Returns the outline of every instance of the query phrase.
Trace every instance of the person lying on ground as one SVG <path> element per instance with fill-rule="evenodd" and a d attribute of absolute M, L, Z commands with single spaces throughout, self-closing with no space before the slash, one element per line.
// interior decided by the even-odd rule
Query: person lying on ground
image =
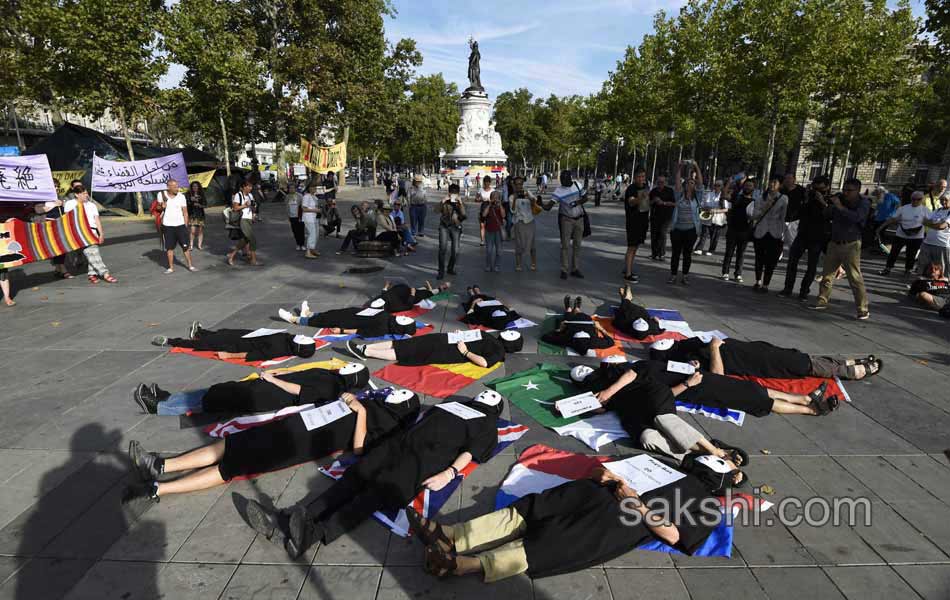
<path fill-rule="evenodd" d="M 883 365 L 883 361 L 872 355 L 861 358 L 843 358 L 809 355 L 794 349 L 783 348 L 764 341 L 742 341 L 730 338 L 726 341 L 714 336 L 708 343 L 697 336 L 680 341 L 660 340 L 651 345 L 650 358 L 657 360 L 673 360 L 679 362 L 698 361 L 703 370 L 723 375 L 751 376 L 765 378 L 791 378 L 814 377 L 859 380 L 879 373 Z"/>
<path fill-rule="evenodd" d="M 450 342 L 450 333 L 434 333 L 401 340 L 378 342 L 366 345 L 356 344 L 353 340 L 347 341 L 347 348 L 352 355 L 361 360 L 372 358 L 396 362 L 404 366 L 418 366 L 434 364 L 459 364 L 470 363 L 485 368 L 504 361 L 506 354 L 520 351 L 523 346 L 523 338 L 518 330 L 505 330 L 496 335 L 486 332 L 477 332 L 478 340 Z"/>
<path fill-rule="evenodd" d="M 601 349 L 608 348 L 614 345 L 614 340 L 602 326 L 581 310 L 582 299 L 579 295 L 572 302 L 570 296 L 566 295 L 564 299 L 565 313 L 554 330 L 542 335 L 541 340 L 547 343 L 571 349 L 579 355 L 584 356 L 590 349 Z"/>
<path fill-rule="evenodd" d="M 171 393 L 164 390 L 154 383 L 150 384 L 140 383 L 133 392 L 133 399 L 144 413 L 164 416 L 207 413 L 220 413 L 241 414 L 277 411 L 290 406 L 321 403 L 334 400 L 344 393 L 364 388 L 369 383 L 369 371 L 363 364 L 349 363 L 337 370 L 315 368 L 300 370 L 276 370 L 262 372 L 257 378 L 240 381 L 230 381 L 214 384 L 210 388 Z"/>
<path fill-rule="evenodd" d="M 330 334 L 353 334 L 365 338 L 376 338 L 388 335 L 401 336 L 413 336 L 416 332 L 416 323 L 413 318 L 405 316 L 394 316 L 380 308 L 370 308 L 354 307 L 328 310 L 316 313 L 311 310 L 308 303 L 305 301 L 301 304 L 299 317 L 285 309 L 279 309 L 278 315 L 283 320 L 292 324 L 328 329 Z"/>
<path fill-rule="evenodd" d="M 138 441 L 132 440 L 129 447 L 129 458 L 143 480 L 127 488 L 122 500 L 124 504 L 142 498 L 158 503 L 162 496 L 198 491 L 222 485 L 239 476 L 248 476 L 275 471 L 320 458 L 338 451 L 350 450 L 359 455 L 390 433 L 407 429 L 415 422 L 420 409 L 419 397 L 411 391 L 385 388 L 378 390 L 367 390 L 356 395 L 346 392 L 339 396 L 348 411 L 344 416 L 320 426 L 312 426 L 306 419 L 305 411 L 230 434 L 225 438 L 177 456 L 164 458 L 156 453 L 146 451 Z M 168 481 L 160 481 L 163 475 L 192 471 L 183 477 Z"/>
<path fill-rule="evenodd" d="M 657 319 L 649 314 L 646 308 L 636 303 L 630 285 L 626 285 L 619 290 L 620 296 L 620 305 L 613 317 L 612 324 L 617 330 L 627 334 L 639 340 L 643 340 L 647 337 L 657 335 L 665 332 Z"/>
<path fill-rule="evenodd" d="M 247 361 L 264 361 L 282 357 L 294 356 L 304 358 L 312 357 L 316 351 L 314 338 L 284 332 L 248 337 L 255 330 L 239 329 L 227 329 L 213 330 L 205 329 L 196 321 L 190 325 L 188 338 L 171 338 L 161 335 L 152 338 L 151 343 L 162 348 L 167 346 L 185 348 L 201 351 L 214 351 L 218 359 L 235 359 Z"/>
<path fill-rule="evenodd" d="M 455 525 L 447 525 L 423 517 L 412 508 L 406 510 L 413 533 L 426 546 L 424 568 L 430 574 L 441 577 L 477 574 L 488 584 L 523 573 L 534 578 L 570 573 L 606 563 L 648 542 L 658 540 L 686 554 L 694 554 L 723 519 L 720 504 L 715 496 L 722 495 L 741 475 L 707 456 L 695 456 L 682 463 L 678 470 L 686 474 L 682 479 L 641 494 L 604 466 L 595 468 L 589 476 L 520 498 L 510 506 Z"/>
<path fill-rule="evenodd" d="M 462 305 L 466 312 L 461 321 L 468 324 L 483 326 L 495 330 L 503 330 L 522 317 L 518 313 L 508 307 L 496 298 L 482 294 L 480 288 L 477 285 L 467 288 L 468 298 Z"/>
<path fill-rule="evenodd" d="M 437 294 L 449 290 L 452 285 L 448 282 L 443 282 L 435 289 L 427 280 L 423 287 L 416 288 L 403 283 L 392 284 L 388 280 L 380 293 L 369 301 L 367 307 L 381 309 L 391 313 L 402 312 L 412 310 L 416 304 Z"/>
<path fill-rule="evenodd" d="M 484 391 L 467 403 L 449 402 L 428 409 L 416 425 L 404 433 L 387 437 L 374 446 L 333 485 L 308 505 L 298 504 L 285 511 L 270 510 L 254 500 L 249 501 L 247 515 L 250 526 L 265 538 L 286 549 L 291 558 L 297 558 L 315 543 L 329 544 L 356 527 L 378 510 L 396 510 L 404 507 L 423 489 L 438 491 L 453 481 L 470 462 L 484 463 L 490 458 L 497 444 L 497 420 L 504 406 L 502 397 L 495 391 Z"/>
<path fill-rule="evenodd" d="M 631 438 L 646 450 L 661 453 L 681 461 L 688 454 L 697 452 L 732 461 L 738 467 L 748 464 L 748 454 L 741 449 L 727 445 L 717 440 L 709 440 L 677 415 L 674 394 L 668 386 L 647 374 L 640 374 L 634 369 L 616 369 L 609 363 L 593 372 L 576 366 L 571 372 L 571 378 L 577 384 L 594 393 L 605 410 L 615 412 L 621 425 Z"/>
<path fill-rule="evenodd" d="M 939 310 L 947 303 L 947 299 L 950 295 L 950 279 L 944 275 L 942 267 L 940 263 L 935 262 L 930 264 L 920 278 L 912 283 L 907 294 L 918 303 L 933 310 Z"/>
<path fill-rule="evenodd" d="M 694 369 L 693 374 L 671 371 L 669 361 L 644 360 L 628 363 L 621 357 L 607 357 L 597 370 L 587 366 L 574 367 L 580 378 L 586 373 L 598 380 L 612 382 L 619 378 L 624 371 L 632 369 L 641 375 L 650 376 L 670 387 L 676 400 L 713 408 L 739 410 L 756 417 L 763 417 L 773 413 L 782 414 L 826 415 L 838 408 L 841 399 L 834 395 L 826 397 L 827 383 L 823 382 L 814 390 L 807 395 L 790 393 L 766 388 L 755 381 L 743 380 L 700 370 L 699 362 L 681 363 L 675 366 L 688 365 Z M 615 358 L 621 361 L 606 360 Z"/>

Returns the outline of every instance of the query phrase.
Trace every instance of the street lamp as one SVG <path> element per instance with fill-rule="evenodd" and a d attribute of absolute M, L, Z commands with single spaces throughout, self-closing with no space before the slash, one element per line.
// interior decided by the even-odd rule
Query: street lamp
<path fill-rule="evenodd" d="M 250 109 L 248 113 L 248 124 L 250 129 L 251 145 L 251 165 L 254 176 L 256 177 L 258 170 L 258 161 L 256 153 L 255 138 L 255 133 L 256 115 L 253 109 Z"/>

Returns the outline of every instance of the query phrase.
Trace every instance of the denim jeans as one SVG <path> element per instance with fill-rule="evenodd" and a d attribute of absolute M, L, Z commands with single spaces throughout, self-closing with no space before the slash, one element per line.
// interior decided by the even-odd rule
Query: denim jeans
<path fill-rule="evenodd" d="M 500 269 L 501 265 L 502 235 L 501 230 L 497 231 L 486 231 L 485 236 L 485 248 L 486 254 L 485 271 Z"/>
<path fill-rule="evenodd" d="M 439 231 L 439 247 L 438 270 L 439 274 L 444 274 L 446 270 L 446 259 L 448 259 L 448 271 L 454 271 L 455 266 L 459 251 L 459 243 L 461 232 L 461 228 L 456 226 L 448 227 L 440 224 Z"/>
<path fill-rule="evenodd" d="M 427 206 L 424 204 L 419 204 L 417 205 L 410 205 L 409 209 L 410 217 L 410 225 L 412 235 L 420 234 L 424 234 L 425 222 L 427 210 Z"/>
<path fill-rule="evenodd" d="M 158 403 L 157 410 L 157 414 L 162 416 L 183 415 L 189 413 L 199 413 L 203 412 L 203 398 L 209 389 L 205 388 L 171 394 L 167 399 Z"/>

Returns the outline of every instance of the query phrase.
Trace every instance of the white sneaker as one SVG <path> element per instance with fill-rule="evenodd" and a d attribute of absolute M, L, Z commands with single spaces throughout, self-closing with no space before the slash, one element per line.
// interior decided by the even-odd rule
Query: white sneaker
<path fill-rule="evenodd" d="M 700 250 L 694 250 L 693 253 L 695 255 L 701 255 L 704 253 Z"/>
<path fill-rule="evenodd" d="M 714 253 L 708 251 L 704 253 L 706 257 L 707 256 L 712 256 L 713 254 Z"/>
<path fill-rule="evenodd" d="M 724 281 L 728 281 L 729 280 L 729 276 L 728 273 L 722 273 L 721 275 L 721 279 Z"/>
<path fill-rule="evenodd" d="M 310 310 L 308 301 L 304 300 L 301 304 L 300 309 L 300 316 L 309 317 L 313 315 L 312 311 Z"/>
<path fill-rule="evenodd" d="M 174 273 L 174 270 L 170 268 L 169 268 L 164 271 L 165 274 L 170 274 Z"/>
<path fill-rule="evenodd" d="M 297 319 L 291 312 L 281 308 L 278 312 L 278 317 L 287 322 L 293 324 L 297 324 Z"/>

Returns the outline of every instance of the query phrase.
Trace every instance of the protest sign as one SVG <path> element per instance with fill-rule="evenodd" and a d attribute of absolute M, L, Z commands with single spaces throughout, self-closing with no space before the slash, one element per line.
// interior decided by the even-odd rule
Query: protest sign
<path fill-rule="evenodd" d="M 39 203 L 49 201 L 55 201 L 57 197 L 56 186 L 45 154 L 24 156 L 6 156 L 0 157 L 0 201 L 29 202 Z"/>
<path fill-rule="evenodd" d="M 215 170 L 210 170 L 202 172 L 190 174 L 188 175 L 189 185 L 192 183 L 197 181 L 204 189 L 208 188 L 211 183 L 216 172 Z"/>
<path fill-rule="evenodd" d="M 341 143 L 327 147 L 316 146 L 312 144 L 305 138 L 301 137 L 301 150 L 300 152 L 301 160 L 311 171 L 323 173 L 334 171 L 339 171 L 345 168 L 346 164 L 346 143 Z"/>
<path fill-rule="evenodd" d="M 65 196 L 69 191 L 69 185 L 71 181 L 81 179 L 86 171 L 83 170 L 69 170 L 65 171 L 53 171 L 52 173 L 56 186 L 58 196 Z"/>
<path fill-rule="evenodd" d="M 132 161 L 111 161 L 93 155 L 92 192 L 111 192 L 118 193 L 127 192 L 158 191 L 166 189 L 168 180 L 175 179 L 184 190 L 190 184 L 184 159 L 181 152 L 161 157 Z"/>

